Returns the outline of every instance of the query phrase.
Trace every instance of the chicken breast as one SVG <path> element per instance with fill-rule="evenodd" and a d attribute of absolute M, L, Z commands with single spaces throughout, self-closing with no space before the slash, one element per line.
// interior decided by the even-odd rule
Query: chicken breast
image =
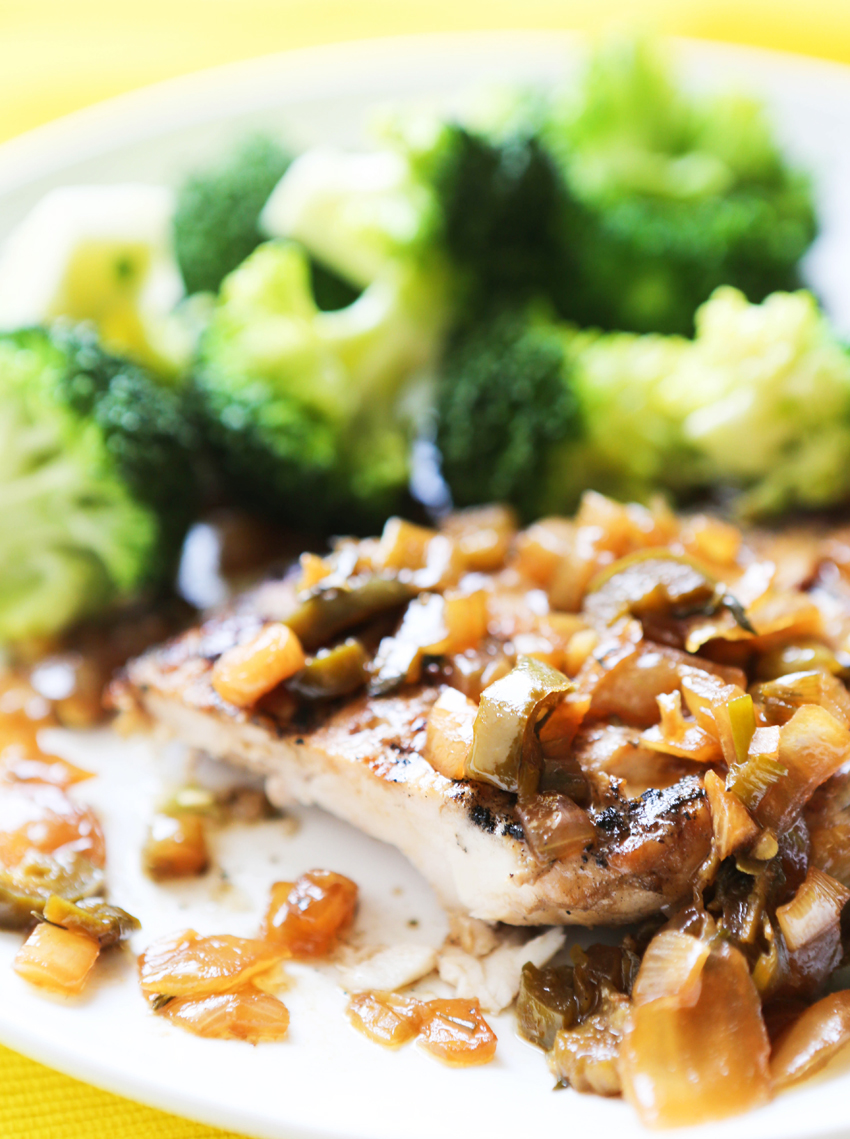
<path fill-rule="evenodd" d="M 642 919 L 685 897 L 711 846 L 711 819 L 701 779 L 690 773 L 664 789 L 650 788 L 634 799 L 611 799 L 589 811 L 597 835 L 586 848 L 570 858 L 541 863 L 526 844 L 513 796 L 482 783 L 450 780 L 434 770 L 423 755 L 428 714 L 441 688 L 421 685 L 382 697 L 363 696 L 309 713 L 310 719 L 285 723 L 268 712 L 241 711 L 220 700 L 209 679 L 216 656 L 250 635 L 273 616 L 269 590 L 252 595 L 235 614 L 215 619 L 131 663 L 113 699 L 120 706 L 137 705 L 188 745 L 266 776 L 269 799 L 280 807 L 293 802 L 318 806 L 402 851 L 432 885 L 447 908 L 487 921 L 518 925 L 627 923 Z"/>

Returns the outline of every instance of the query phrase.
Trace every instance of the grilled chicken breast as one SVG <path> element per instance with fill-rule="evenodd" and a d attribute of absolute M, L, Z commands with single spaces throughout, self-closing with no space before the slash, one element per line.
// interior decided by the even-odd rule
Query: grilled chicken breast
<path fill-rule="evenodd" d="M 440 692 L 439 686 L 416 686 L 385 697 L 362 696 L 312 712 L 310 721 L 283 722 L 271 712 L 242 711 L 223 702 L 210 684 L 213 661 L 229 647 L 243 641 L 286 608 L 285 587 L 268 586 L 243 599 L 237 613 L 217 618 L 132 662 L 114 698 L 118 706 L 134 703 L 187 744 L 266 776 L 268 796 L 277 806 L 295 802 L 320 807 L 401 850 L 433 886 L 447 908 L 489 921 L 519 925 L 625 923 L 641 919 L 683 898 L 711 847 L 711 819 L 700 777 L 689 773 L 663 790 L 651 788 L 631 800 L 614 797 L 589 809 L 596 835 L 584 850 L 566 859 L 540 862 L 527 846 L 513 796 L 480 782 L 453 781 L 436 772 L 423 756 L 428 713 Z"/>

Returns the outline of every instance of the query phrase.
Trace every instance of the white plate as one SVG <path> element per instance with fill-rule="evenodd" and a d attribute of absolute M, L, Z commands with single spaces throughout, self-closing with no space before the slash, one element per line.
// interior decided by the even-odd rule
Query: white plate
<path fill-rule="evenodd" d="M 293 1017 L 288 1041 L 258 1047 L 196 1039 L 150 1014 L 138 993 L 131 954 L 117 954 L 85 997 L 73 1003 L 41 998 L 8 969 L 21 938 L 0 933 L 0 1041 L 63 1071 L 121 1094 L 216 1125 L 279 1139 L 460 1139 L 574 1132 L 629 1139 L 645 1134 L 626 1105 L 567 1092 L 553 1094 L 542 1055 L 516 1038 L 511 1014 L 492 1020 L 500 1039 L 497 1060 L 483 1069 L 445 1070 L 414 1047 L 390 1054 L 355 1034 L 344 1018 L 345 997 L 331 968 L 292 967 L 296 983 L 284 997 Z M 553 33 L 501 33 L 397 40 L 318 49 L 267 58 L 171 82 L 68 117 L 0 147 L 0 238 L 47 188 L 70 182 L 174 179 L 248 127 L 274 127 L 296 144 L 358 142 L 371 105 L 382 99 L 431 97 L 450 105 L 471 83 L 505 81 L 555 82 L 575 57 L 575 40 Z M 358 880 L 364 898 L 356 932 L 363 941 L 440 943 L 446 923 L 428 887 L 396 852 L 315 811 L 300 812 L 301 827 L 293 836 L 282 822 L 227 828 L 217 838 L 218 873 L 200 883 L 155 888 L 139 872 L 139 850 L 151 807 L 172 757 L 164 749 L 103 733 L 59 734 L 54 749 L 101 774 L 77 791 L 97 806 L 106 826 L 112 896 L 144 922 L 132 945 L 137 952 L 156 936 L 192 925 L 201 932 L 253 933 L 270 883 L 315 866 L 341 870 Z M 753 88 L 768 98 L 786 148 L 815 172 L 825 233 L 808 260 L 808 273 L 839 326 L 850 333 L 850 72 L 836 66 L 740 49 L 683 43 L 680 48 L 687 78 L 698 85 Z M 724 1139 L 786 1139 L 849 1135 L 850 1066 L 846 1060 L 827 1075 L 752 1115 L 723 1123 Z M 717 1134 L 709 1125 L 692 1134 Z"/>

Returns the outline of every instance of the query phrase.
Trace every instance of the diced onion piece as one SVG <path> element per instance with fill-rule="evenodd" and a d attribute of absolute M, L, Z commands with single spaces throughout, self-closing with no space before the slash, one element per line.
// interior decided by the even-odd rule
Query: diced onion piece
<path fill-rule="evenodd" d="M 817 790 L 805 808 L 806 821 L 811 840 L 811 863 L 846 885 L 850 885 L 850 805 L 850 773 L 840 771 Z"/>
<path fill-rule="evenodd" d="M 297 587 L 299 592 L 305 592 L 310 590 L 333 572 L 326 560 L 312 553 L 307 552 L 301 554 L 299 560 L 301 571 Z"/>
<path fill-rule="evenodd" d="M 658 696 L 681 688 L 690 712 L 701 726 L 711 734 L 718 735 L 710 707 L 712 698 L 719 700 L 744 693 L 738 682 L 746 683 L 745 675 L 740 670 L 700 660 L 696 669 L 694 658 L 673 648 L 645 641 L 636 646 L 625 644 L 598 663 L 591 657 L 577 679 L 577 686 L 582 690 L 585 677 L 592 693 L 590 715 L 597 720 L 617 716 L 632 727 L 647 728 L 659 722 Z M 709 708 L 705 719 L 694 709 L 691 695 L 697 690 L 705 693 L 699 703 Z M 736 685 L 724 694 L 724 683 Z"/>
<path fill-rule="evenodd" d="M 771 1073 L 776 1087 L 781 1088 L 813 1074 L 825 1066 L 836 1053 L 850 1041 L 850 991 L 846 990 L 826 996 L 804 1011 L 792 1026 L 779 1038 L 771 1059 Z"/>
<path fill-rule="evenodd" d="M 686 520 L 680 535 L 680 541 L 687 552 L 712 564 L 727 567 L 734 566 L 741 546 L 742 536 L 740 530 L 730 524 L 700 513 Z"/>
<path fill-rule="evenodd" d="M 599 643 L 599 636 L 593 629 L 583 628 L 575 632 L 570 638 L 567 644 L 564 655 L 564 668 L 568 675 L 574 677 Z"/>
<path fill-rule="evenodd" d="M 725 684 L 717 677 L 705 672 L 693 670 L 683 676 L 681 686 L 682 695 L 689 710 L 702 728 L 719 740 L 726 763 L 730 766 L 739 761 L 738 748 L 743 747 L 742 758 L 746 756 L 749 739 L 755 729 L 752 700 L 737 683 Z"/>
<path fill-rule="evenodd" d="M 206 841 L 206 830 L 203 818 L 196 814 L 182 814 L 178 816 L 156 814 L 151 821 L 148 837 L 143 848 L 142 859 L 145 872 L 156 881 L 203 875 L 209 867 L 209 854 Z"/>
<path fill-rule="evenodd" d="M 151 944 L 139 958 L 140 985 L 145 996 L 198 997 L 242 987 L 255 975 L 269 969 L 281 960 L 282 954 L 278 948 L 265 941 L 222 935 L 201 938 L 193 929 L 157 940 Z"/>
<path fill-rule="evenodd" d="M 519 573 L 544 588 L 549 588 L 559 565 L 572 551 L 575 529 L 573 523 L 559 516 L 540 520 L 518 535 L 513 564 Z M 569 607 L 574 611 L 580 606 L 575 604 Z M 594 571 L 591 564 L 590 575 Z"/>
<path fill-rule="evenodd" d="M 241 708 L 250 707 L 279 684 L 301 670 L 306 662 L 298 636 L 286 625 L 273 622 L 248 641 L 227 650 L 216 662 L 212 671 L 212 685 L 220 697 L 229 703 Z"/>
<path fill-rule="evenodd" d="M 661 719 L 659 724 L 646 729 L 642 735 L 642 742 L 648 747 L 656 751 L 703 763 L 714 763 L 722 760 L 722 750 L 716 738 L 705 731 L 696 721 L 685 719 L 682 713 L 681 692 L 677 690 L 670 693 L 661 693 L 656 699 Z"/>
<path fill-rule="evenodd" d="M 375 1042 L 393 1049 L 400 1047 L 416 1037 L 421 1029 L 424 1009 L 423 1002 L 397 993 L 364 992 L 352 995 L 346 1009 L 349 1020 L 356 1029 Z"/>
<path fill-rule="evenodd" d="M 518 812 L 529 847 L 537 859 L 547 861 L 567 858 L 593 844 L 596 836 L 595 828 L 586 811 L 565 795 L 557 792 L 547 792 L 533 796 L 518 807 Z"/>
<path fill-rule="evenodd" d="M 578 1016 L 580 999 L 575 992 L 573 967 L 569 966 L 538 968 L 531 962 L 527 962 L 522 969 L 516 1009 L 518 1031 L 523 1038 L 541 1047 L 546 1051 L 552 1048 L 558 1031 L 573 1026 Z"/>
<path fill-rule="evenodd" d="M 624 1094 L 647 1127 L 683 1126 L 723 1118 L 755 1107 L 769 1100 L 771 1091 L 768 1067 L 769 1043 L 762 1018 L 759 998 L 743 955 L 727 943 L 719 942 L 712 948 L 703 965 L 699 995 L 695 1003 L 687 1004 L 664 998 L 635 1006 L 620 1049 L 620 1069 Z"/>
<path fill-rule="evenodd" d="M 287 1035 L 290 1017 L 286 1006 L 274 996 L 249 987 L 236 992 L 220 993 L 199 998 L 187 997 L 171 1000 L 159 1010 L 162 1015 L 181 1028 L 205 1038 L 245 1041 L 252 1044 L 281 1040 Z"/>
<path fill-rule="evenodd" d="M 103 867 L 105 860 L 105 842 L 99 821 L 91 809 L 76 803 L 58 786 L 33 782 L 0 785 L 0 867 L 7 869 L 17 866 L 35 852 L 60 856 L 83 856 L 96 867 Z"/>
<path fill-rule="evenodd" d="M 779 834 L 792 823 L 817 787 L 838 770 L 850 757 L 850 731 L 825 709 L 815 705 L 804 705 L 780 730 L 778 761 L 788 774 L 781 775 L 769 786 L 758 804 L 750 807 L 757 822 Z"/>
<path fill-rule="evenodd" d="M 65 995 L 74 995 L 81 992 L 99 954 L 100 948 L 96 940 L 86 934 L 70 930 L 44 922 L 36 926 L 16 955 L 13 966 L 16 973 L 31 984 Z"/>
<path fill-rule="evenodd" d="M 850 726 L 850 693 L 839 678 L 819 669 L 784 674 L 775 679 L 756 685 L 753 691 L 756 699 L 760 702 L 762 715 L 766 721 L 772 724 L 785 724 L 798 708 L 806 704 L 815 704 L 825 708 L 841 723 L 846 727 Z"/>
<path fill-rule="evenodd" d="M 725 788 L 724 783 L 714 771 L 709 770 L 706 774 L 704 783 L 710 806 L 716 853 L 721 861 L 735 851 L 752 843 L 758 838 L 760 832 L 758 827 L 739 798 Z"/>
<path fill-rule="evenodd" d="M 478 706 L 456 689 L 447 688 L 440 695 L 430 711 L 427 724 L 424 757 L 436 771 L 451 780 L 462 780 L 465 776 L 466 766 L 473 739 L 473 724 L 478 710 Z"/>
<path fill-rule="evenodd" d="M 390 517 L 384 526 L 375 560 L 377 565 L 388 570 L 416 570 L 425 567 L 428 547 L 432 539 L 437 536 L 437 531 L 416 525 L 398 517 Z"/>
<path fill-rule="evenodd" d="M 441 531 L 455 542 L 464 560 L 466 569 L 473 572 L 490 572 L 499 569 L 504 563 L 517 530 L 517 522 L 515 513 L 507 506 L 497 504 L 468 509 L 450 514 L 441 523 Z"/>
<path fill-rule="evenodd" d="M 310 958 L 324 956 L 334 949 L 340 936 L 351 925 L 357 905 L 358 889 L 355 883 L 343 875 L 323 870 L 313 870 L 302 875 L 293 883 L 276 883 L 272 888 L 270 901 L 263 928 L 263 934 L 268 942 L 294 956 Z"/>
<path fill-rule="evenodd" d="M 447 635 L 446 643 L 442 651 L 446 653 L 458 653 L 478 646 L 487 633 L 488 627 L 488 604 L 487 593 L 483 590 L 477 590 L 470 593 L 463 593 L 456 591 L 447 591 L 444 595 L 444 611 L 443 618 Z"/>
<path fill-rule="evenodd" d="M 492 1060 L 495 1054 L 497 1038 L 483 1016 L 477 1000 L 454 998 L 426 1002 L 422 1011 L 422 1025 L 419 1037 L 422 1049 L 448 1065 L 463 1067 L 485 1064 Z"/>
<path fill-rule="evenodd" d="M 473 740 L 466 771 L 467 778 L 488 782 L 506 791 L 517 792 L 519 788 L 520 768 L 524 753 L 533 746 L 535 729 L 541 718 L 559 704 L 572 686 L 572 682 L 560 672 L 533 658 L 522 657 L 508 675 L 492 684 L 482 692 L 478 712 L 474 723 Z"/>
<path fill-rule="evenodd" d="M 666 930 L 658 933 L 651 941 L 644 954 L 632 992 L 632 998 L 636 1007 L 660 1000 L 672 1001 L 678 1007 L 692 1007 L 700 997 L 703 967 L 709 956 L 710 946 L 706 940 L 678 930 Z"/>
<path fill-rule="evenodd" d="M 810 993 L 817 989 L 841 960 L 841 910 L 850 897 L 850 890 L 820 870 L 810 866 L 805 880 L 791 901 L 776 908 L 776 918 L 788 949 L 792 984 L 800 991 Z"/>
<path fill-rule="evenodd" d="M 850 897 L 850 890 L 822 871 L 812 867 L 792 900 L 784 905 L 777 907 L 776 913 L 779 924 L 789 949 L 795 952 L 833 928 L 837 933 L 841 910 Z"/>

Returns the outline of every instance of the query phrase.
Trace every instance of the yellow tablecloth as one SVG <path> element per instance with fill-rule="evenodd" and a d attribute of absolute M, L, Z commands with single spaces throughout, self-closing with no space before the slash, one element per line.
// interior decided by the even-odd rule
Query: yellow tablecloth
<path fill-rule="evenodd" d="M 850 62 L 850 0 L 641 0 L 531 0 L 311 0 L 144 0 L 143 4 L 109 0 L 0 0 L 0 141 L 54 117 L 121 92 L 185 72 L 260 54 L 326 42 L 415 32 L 521 27 L 598 29 L 616 20 L 640 19 L 661 32 L 759 45 Z M 0 1139 L 213 1139 L 223 1133 L 143 1107 L 72 1080 L 0 1047 Z"/>

